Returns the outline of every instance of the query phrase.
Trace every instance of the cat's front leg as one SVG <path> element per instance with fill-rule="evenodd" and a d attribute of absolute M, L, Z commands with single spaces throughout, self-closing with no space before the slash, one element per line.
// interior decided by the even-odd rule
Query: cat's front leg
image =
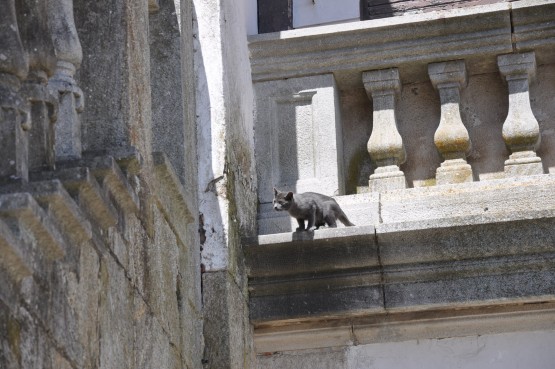
<path fill-rule="evenodd" d="M 313 231 L 318 228 L 315 225 L 315 215 L 316 214 L 312 213 L 308 216 L 307 223 L 307 231 Z"/>
<path fill-rule="evenodd" d="M 299 227 L 296 228 L 296 232 L 305 230 L 305 224 L 304 219 L 298 218 L 297 219 L 297 220 Z"/>

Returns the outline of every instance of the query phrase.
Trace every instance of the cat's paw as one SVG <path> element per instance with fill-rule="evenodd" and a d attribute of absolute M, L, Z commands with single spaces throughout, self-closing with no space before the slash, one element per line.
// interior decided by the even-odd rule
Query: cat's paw
<path fill-rule="evenodd" d="M 314 226 L 313 226 L 309 228 L 306 230 L 312 232 L 315 230 L 319 228 Z"/>

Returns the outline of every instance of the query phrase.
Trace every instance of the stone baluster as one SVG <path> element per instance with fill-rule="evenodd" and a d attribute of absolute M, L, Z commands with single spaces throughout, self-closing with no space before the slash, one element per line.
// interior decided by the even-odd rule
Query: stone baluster
<path fill-rule="evenodd" d="M 508 114 L 502 130 L 504 140 L 512 153 L 505 163 L 505 175 L 510 176 L 543 174 L 541 159 L 535 154 L 540 142 L 539 125 L 531 109 L 529 91 L 529 81 L 535 74 L 536 65 L 534 52 L 520 54 L 510 54 L 498 56 L 498 65 L 500 72 L 508 82 L 509 102 Z"/>
<path fill-rule="evenodd" d="M 83 93 L 74 80 L 75 71 L 79 68 L 82 58 L 82 51 L 81 46 L 74 23 L 72 0 L 48 0 L 48 23 L 57 60 L 55 73 L 48 83 L 49 87 L 53 93 L 58 95 L 59 105 L 58 120 L 55 126 L 55 150 L 56 160 L 67 160 L 80 158 L 82 153 L 81 134 L 81 126 L 79 114 L 84 108 L 84 102 Z"/>
<path fill-rule="evenodd" d="M 46 1 L 26 0 L 21 0 L 18 13 L 18 17 L 22 39 L 29 56 L 29 74 L 22 87 L 22 93 L 31 104 L 31 115 L 32 127 L 29 134 L 29 170 L 50 169 L 54 168 L 54 125 L 58 105 L 57 96 L 53 95 L 47 87 L 48 76 L 53 74 L 56 64 L 56 59 L 54 55 L 54 47 L 48 30 L 47 17 L 47 5 Z"/>
<path fill-rule="evenodd" d="M 395 103 L 396 95 L 400 93 L 401 87 L 398 69 L 394 68 L 385 70 L 369 71 L 363 73 L 363 81 L 367 94 L 373 101 L 373 129 L 367 145 L 368 151 L 372 159 L 376 164 L 376 168 L 369 180 L 370 191 L 380 192 L 390 190 L 406 188 L 406 180 L 404 174 L 399 167 L 405 160 L 406 155 L 402 139 L 398 131 L 395 112 Z"/>
<path fill-rule="evenodd" d="M 460 90 L 466 86 L 466 69 L 464 60 L 452 61 L 428 64 L 428 71 L 433 86 L 439 91 L 441 106 L 441 116 L 439 125 L 434 136 L 434 142 L 444 160 L 436 172 L 436 181 L 438 185 L 453 183 L 471 182 L 473 179 L 471 166 L 466 162 L 466 155 L 471 147 L 471 143 L 468 132 L 462 121 L 460 113 Z"/>
<path fill-rule="evenodd" d="M 28 59 L 22 44 L 16 17 L 15 0 L 0 0 L 0 122 L 0 182 L 6 182 L 12 180 L 28 180 L 28 131 L 31 123 L 27 104 L 20 94 L 21 82 L 26 78 L 28 71 Z"/>

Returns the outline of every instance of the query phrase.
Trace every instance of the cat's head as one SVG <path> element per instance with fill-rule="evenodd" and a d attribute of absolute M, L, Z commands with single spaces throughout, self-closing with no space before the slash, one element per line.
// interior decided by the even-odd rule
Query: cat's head
<path fill-rule="evenodd" d="M 273 208 L 278 211 L 284 211 L 288 210 L 291 206 L 293 202 L 293 192 L 284 192 L 278 191 L 275 187 L 274 190 Z"/>

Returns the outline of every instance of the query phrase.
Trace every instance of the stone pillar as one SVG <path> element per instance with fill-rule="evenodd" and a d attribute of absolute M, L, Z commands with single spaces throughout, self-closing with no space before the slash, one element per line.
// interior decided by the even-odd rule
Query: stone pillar
<path fill-rule="evenodd" d="M 53 94 L 58 94 L 59 104 L 58 120 L 55 130 L 55 154 L 58 160 L 77 159 L 81 157 L 82 150 L 81 139 L 81 126 L 79 114 L 84 108 L 83 94 L 74 79 L 74 74 L 79 67 L 82 59 L 82 50 L 75 26 L 73 15 L 73 0 L 48 0 L 48 24 L 54 46 L 57 61 L 54 75 L 48 82 L 49 88 Z"/>
<path fill-rule="evenodd" d="M 397 129 L 395 110 L 395 103 L 396 95 L 400 93 L 401 87 L 398 68 L 363 72 L 363 82 L 368 95 L 373 101 L 373 129 L 367 145 L 371 158 L 376 162 L 377 168 L 370 177 L 369 182 L 370 191 L 380 192 L 390 190 L 406 188 L 406 180 L 403 172 L 398 168 L 405 160 L 406 154 L 402 139 Z"/>
<path fill-rule="evenodd" d="M 185 183 L 185 174 L 190 164 L 186 159 L 185 151 L 187 150 L 185 126 L 187 123 L 184 119 L 183 114 L 184 108 L 181 75 L 181 40 L 178 25 L 175 6 L 173 0 L 158 0 L 156 4 L 156 11 L 152 10 L 153 1 L 149 2 L 150 15 L 149 20 L 150 71 L 152 115 L 152 148 L 154 152 L 165 152 L 181 181 Z"/>
<path fill-rule="evenodd" d="M 434 135 L 434 141 L 444 160 L 436 172 L 436 180 L 438 185 L 443 184 L 469 182 L 473 180 L 471 167 L 466 160 L 466 153 L 470 150 L 471 142 L 467 130 L 462 121 L 460 113 L 460 90 L 467 85 L 465 61 L 461 60 L 429 64 L 428 71 L 432 84 L 439 92 L 441 104 L 441 116 L 440 123 Z"/>
<path fill-rule="evenodd" d="M 47 87 L 48 77 L 52 75 L 56 66 L 56 61 L 53 42 L 48 28 L 47 15 L 47 3 L 43 1 L 38 2 L 34 0 L 21 0 L 18 12 L 22 40 L 29 55 L 29 74 L 22 87 L 22 93 L 31 105 L 31 117 L 32 125 L 29 135 L 29 170 L 52 169 L 55 161 L 54 148 L 54 124 L 56 117 L 58 104 L 57 96 L 53 95 Z"/>
<path fill-rule="evenodd" d="M 505 163 L 505 175 L 512 176 L 542 174 L 543 170 L 541 159 L 535 154 L 540 142 L 539 125 L 531 109 L 529 91 L 529 81 L 535 74 L 536 65 L 534 52 L 521 54 L 510 54 L 498 56 L 498 65 L 500 72 L 508 83 L 509 97 L 509 108 L 507 117 L 503 125 L 502 133 L 506 144 L 512 153 Z"/>
<path fill-rule="evenodd" d="M 1 47 L 0 52 L 0 182 L 19 180 L 28 181 L 28 131 L 30 127 L 30 120 L 27 103 L 20 95 L 21 81 L 26 78 L 28 71 L 28 59 L 23 47 L 16 18 L 15 0 L 0 0 L 0 42 Z"/>
<path fill-rule="evenodd" d="M 100 155 L 125 156 L 136 150 L 142 156 L 145 165 L 151 165 L 152 158 L 151 93 L 148 1 L 126 0 L 122 1 L 102 0 L 93 1 L 85 0 L 74 0 L 76 25 L 78 29 L 81 43 L 86 52 L 78 76 L 78 80 L 87 97 L 87 110 L 81 114 L 83 151 L 90 155 Z M 166 50 L 168 59 L 175 52 Z M 171 88 L 164 91 L 164 95 L 173 93 Z"/>

